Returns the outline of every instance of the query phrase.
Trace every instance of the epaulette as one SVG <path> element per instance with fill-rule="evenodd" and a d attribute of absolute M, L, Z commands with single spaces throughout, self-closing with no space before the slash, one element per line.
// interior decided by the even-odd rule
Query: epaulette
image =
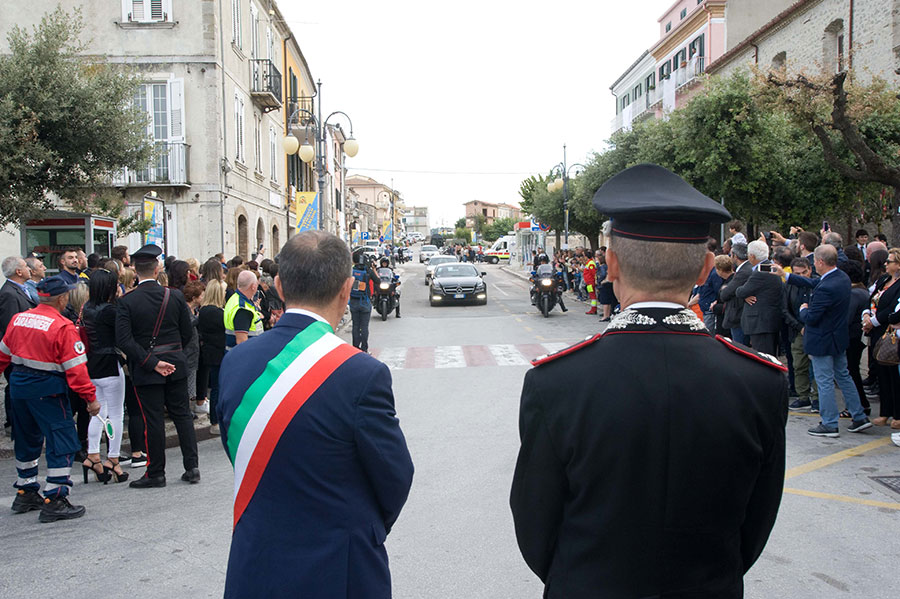
<path fill-rule="evenodd" d="M 774 356 L 756 351 L 748 347 L 737 344 L 729 338 L 718 335 L 715 338 L 728 348 L 736 353 L 783 372 L 788 372 L 788 368 L 784 365 Z"/>
<path fill-rule="evenodd" d="M 562 357 L 573 353 L 581 349 L 591 345 L 600 339 L 604 333 L 600 333 L 594 336 L 588 337 L 584 340 L 571 346 L 555 352 L 542 356 L 540 356 L 532 360 L 532 365 L 536 367 L 545 364 Z"/>

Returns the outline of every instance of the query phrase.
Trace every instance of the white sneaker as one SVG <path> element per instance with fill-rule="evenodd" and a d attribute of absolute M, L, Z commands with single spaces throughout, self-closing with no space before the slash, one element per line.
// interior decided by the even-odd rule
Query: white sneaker
<path fill-rule="evenodd" d="M 220 434 L 219 425 L 211 425 L 209 429 L 209 433 L 214 436 L 219 436 Z"/>
<path fill-rule="evenodd" d="M 900 432 L 896 433 L 891 434 L 891 439 L 893 443 L 894 444 L 899 447 L 900 447 Z"/>
<path fill-rule="evenodd" d="M 193 412 L 197 414 L 209 414 L 209 401 L 205 401 L 202 403 L 195 403 L 193 408 Z"/>

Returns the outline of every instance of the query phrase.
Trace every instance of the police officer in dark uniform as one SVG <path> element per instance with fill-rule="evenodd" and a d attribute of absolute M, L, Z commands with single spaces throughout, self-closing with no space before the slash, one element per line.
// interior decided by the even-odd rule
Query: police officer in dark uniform
<path fill-rule="evenodd" d="M 545 597 L 590 598 L 684 597 L 727 598 L 743 596 L 743 576 L 759 557 L 775 521 L 783 488 L 788 387 L 786 369 L 773 358 L 709 334 L 702 321 L 686 308 L 693 285 L 703 283 L 715 260 L 705 247 L 710 224 L 730 220 L 729 212 L 676 175 L 656 165 L 643 164 L 625 170 L 608 181 L 594 196 L 594 207 L 612 220 L 607 272 L 623 309 L 600 335 L 543 359 L 525 377 L 520 412 L 521 447 L 513 480 L 511 503 L 518 543 L 526 562 L 545 584 Z M 570 381 L 569 393 L 559 394 L 560 380 Z"/>
<path fill-rule="evenodd" d="M 368 259 L 364 248 L 358 248 L 352 255 L 353 262 L 352 273 L 354 280 L 349 301 L 349 309 L 351 314 L 352 328 L 352 345 L 364 352 L 368 352 L 368 342 L 369 324 L 372 308 L 370 282 L 378 282 L 379 278 Z"/>
<path fill-rule="evenodd" d="M 165 487 L 165 442 L 164 411 L 168 412 L 175 424 L 181 449 L 185 471 L 181 479 L 192 484 L 200 481 L 197 444 L 189 404 L 187 384 L 188 369 L 183 349 L 192 338 L 190 313 L 181 291 L 160 286 L 155 279 L 162 265 L 159 261 L 161 249 L 150 243 L 131 256 L 139 281 L 137 288 L 117 301 L 116 332 L 116 345 L 126 353 L 135 391 L 146 426 L 148 462 L 145 476 L 130 483 L 131 488 Z"/>

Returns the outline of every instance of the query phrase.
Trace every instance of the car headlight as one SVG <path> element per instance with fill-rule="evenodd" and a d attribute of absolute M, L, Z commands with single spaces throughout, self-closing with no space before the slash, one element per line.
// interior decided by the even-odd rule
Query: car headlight
<path fill-rule="evenodd" d="M 388 290 L 390 287 L 390 285 L 391 284 L 382 282 L 381 284 L 380 282 L 379 288 L 382 290 Z"/>
<path fill-rule="evenodd" d="M 485 288 L 485 284 L 483 281 L 479 281 L 476 285 L 476 290 L 482 290 Z"/>
<path fill-rule="evenodd" d="M 546 278 L 541 280 L 541 285 L 544 286 L 551 286 L 552 284 L 552 279 Z"/>

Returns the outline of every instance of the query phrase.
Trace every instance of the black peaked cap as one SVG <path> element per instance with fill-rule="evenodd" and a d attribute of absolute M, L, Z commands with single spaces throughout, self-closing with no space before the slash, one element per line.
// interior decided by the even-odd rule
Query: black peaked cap
<path fill-rule="evenodd" d="M 161 248 L 154 244 L 147 244 L 131 255 L 131 260 L 136 263 L 143 262 L 150 262 L 157 261 L 162 252 Z"/>
<path fill-rule="evenodd" d="M 708 237 L 710 223 L 722 223 L 731 219 L 731 215 L 722 205 L 701 193 L 676 174 L 656 164 L 639 164 L 623 171 L 612 177 L 594 194 L 593 205 L 597 211 L 610 217 L 612 226 L 611 235 L 652 242 L 705 243 Z"/>

